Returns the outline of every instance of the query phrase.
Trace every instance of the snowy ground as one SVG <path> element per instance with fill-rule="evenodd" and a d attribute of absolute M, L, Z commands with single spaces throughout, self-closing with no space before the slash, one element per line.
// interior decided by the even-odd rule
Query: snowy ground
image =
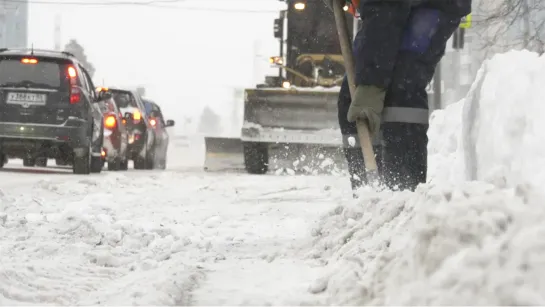
<path fill-rule="evenodd" d="M 288 304 L 311 298 L 307 288 L 321 273 L 319 266 L 304 257 L 304 249 L 309 243 L 309 230 L 321 215 L 342 199 L 348 183 L 342 178 L 326 177 L 262 176 L 203 173 L 185 159 L 174 162 L 171 171 L 154 171 L 104 172 L 97 176 L 73 176 L 67 168 L 27 169 L 13 162 L 0 172 L 0 178 L 3 182 L 0 195 L 0 276 L 0 304 L 42 304 L 187 305 L 241 305 Z M 188 153 L 178 150 L 178 154 L 188 157 Z"/>
<path fill-rule="evenodd" d="M 413 193 L 365 190 L 357 201 L 351 199 L 347 179 L 333 176 L 252 176 L 245 174 L 211 174 L 202 172 L 202 143 L 189 148 L 177 148 L 169 154 L 169 171 L 106 172 L 91 176 L 73 176 L 69 171 L 55 168 L 29 170 L 10 163 L 0 175 L 0 305 L 32 304 L 190 305 L 407 305 L 545 305 L 545 232 L 542 183 L 545 179 L 544 110 L 545 59 L 526 52 L 510 52 L 486 62 L 466 99 L 433 114 L 429 137 L 429 182 Z"/>

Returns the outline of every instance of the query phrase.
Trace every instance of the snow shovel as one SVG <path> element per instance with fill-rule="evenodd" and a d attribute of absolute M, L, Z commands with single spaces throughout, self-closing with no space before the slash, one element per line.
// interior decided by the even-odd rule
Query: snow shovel
<path fill-rule="evenodd" d="M 343 9 L 345 0 L 333 0 L 333 8 L 336 26 L 339 38 L 341 50 L 344 60 L 351 97 L 354 97 L 356 88 L 355 83 L 355 67 L 352 49 L 352 41 L 349 37 L 348 25 L 345 13 Z M 367 183 L 378 182 L 379 179 L 377 165 L 372 145 L 372 140 L 367 123 L 361 119 L 356 122 L 358 136 L 362 151 L 366 170 Z"/>

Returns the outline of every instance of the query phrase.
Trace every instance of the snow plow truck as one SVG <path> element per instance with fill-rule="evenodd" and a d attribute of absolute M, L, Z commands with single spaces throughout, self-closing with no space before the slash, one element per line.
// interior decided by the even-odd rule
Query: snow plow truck
<path fill-rule="evenodd" d="M 280 54 L 269 58 L 270 63 L 279 70 L 278 76 L 267 76 L 264 83 L 250 89 L 245 89 L 244 98 L 243 122 L 240 138 L 205 137 L 205 171 L 245 169 L 250 174 L 263 174 L 272 169 L 285 168 L 294 170 L 321 171 L 329 171 L 333 168 L 342 169 L 342 139 L 338 129 L 337 108 L 337 98 L 345 71 L 336 29 L 333 13 L 322 0 L 286 0 L 288 9 L 281 11 L 279 18 L 274 20 L 274 36 L 280 40 Z M 349 22 L 349 28 L 353 29 L 353 17 L 347 13 Z"/>

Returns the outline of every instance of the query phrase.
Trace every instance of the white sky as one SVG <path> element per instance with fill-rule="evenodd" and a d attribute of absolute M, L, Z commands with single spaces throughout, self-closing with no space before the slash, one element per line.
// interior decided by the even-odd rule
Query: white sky
<path fill-rule="evenodd" d="M 144 85 L 150 98 L 155 99 L 173 119 L 180 121 L 187 115 L 199 116 L 203 107 L 208 104 L 220 113 L 231 113 L 232 87 L 246 87 L 262 81 L 266 72 L 271 73 L 268 69 L 267 57 L 278 54 L 278 42 L 273 36 L 273 20 L 278 17 L 278 10 L 283 8 L 283 3 L 276 0 L 233 0 L 203 1 L 187 0 L 174 4 L 160 3 L 161 7 L 146 5 L 118 5 L 129 0 L 33 0 L 30 8 L 29 41 L 36 48 L 54 48 L 55 15 L 60 13 L 62 20 L 61 47 L 74 37 L 85 49 L 88 58 L 96 67 L 95 82 L 100 86 L 105 79 L 105 85 L 130 86 Z M 210 8 L 232 10 L 246 10 L 263 11 L 258 13 L 226 12 L 199 10 L 194 8 Z M 254 47 L 257 40 L 261 46 L 259 53 L 263 56 L 255 66 Z M 75 2 L 99 3 L 113 2 L 117 5 L 71 5 Z M 132 2 L 148 2 L 145 0 L 133 0 Z"/>

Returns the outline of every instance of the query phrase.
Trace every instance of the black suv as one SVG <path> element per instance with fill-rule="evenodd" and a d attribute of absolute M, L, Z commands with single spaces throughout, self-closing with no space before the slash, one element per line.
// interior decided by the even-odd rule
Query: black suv
<path fill-rule="evenodd" d="M 95 87 L 88 73 L 71 53 L 57 51 L 29 49 L 10 49 L 2 48 L 0 52 L 0 151 L 2 166 L 8 157 L 22 158 L 25 166 L 33 166 L 38 161 L 43 161 L 49 158 L 65 161 L 72 165 L 74 174 L 87 174 L 101 171 L 103 165 L 101 156 L 103 139 L 103 115 L 94 104 L 106 98 L 108 94 L 101 98 L 95 91 Z"/>

